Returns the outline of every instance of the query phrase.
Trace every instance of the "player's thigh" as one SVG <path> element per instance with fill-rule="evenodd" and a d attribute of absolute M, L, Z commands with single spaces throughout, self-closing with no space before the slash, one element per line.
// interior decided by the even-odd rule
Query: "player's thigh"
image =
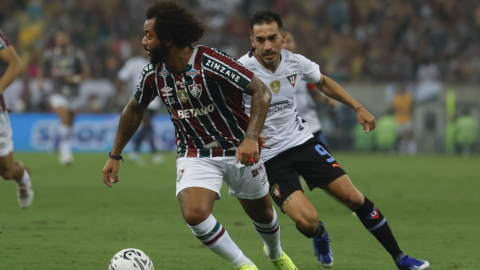
<path fill-rule="evenodd" d="M 13 152 L 9 152 L 8 154 L 4 155 L 5 154 L 0 154 L 0 175 L 5 179 L 3 180 L 8 180 L 13 179 L 14 173 L 14 165 Z"/>
<path fill-rule="evenodd" d="M 251 200 L 256 200 L 262 198 L 268 194 L 269 185 L 266 172 L 265 171 L 265 166 L 261 158 L 255 165 L 247 166 L 237 162 L 235 157 L 225 157 L 224 179 L 229 189 L 229 194 L 240 199 Z"/>
<path fill-rule="evenodd" d="M 50 105 L 55 112 L 59 117 L 63 125 L 67 125 L 69 126 L 72 124 L 73 120 L 73 116 L 71 111 L 69 107 L 70 103 L 68 99 L 63 96 L 56 94 L 52 95 L 51 95 L 49 99 Z"/>
<path fill-rule="evenodd" d="M 317 187 L 322 188 L 342 176 L 346 174 L 342 167 L 341 167 L 325 145 L 316 138 L 312 138 L 300 146 L 295 148 L 295 152 L 292 154 L 296 171 L 304 178 L 310 190 L 312 190 Z"/>
<path fill-rule="evenodd" d="M 0 171 L 1 175 L 10 179 L 9 174 L 13 174 L 14 167 L 13 152 L 13 147 L 12 132 L 9 117 L 7 112 L 0 112 Z"/>

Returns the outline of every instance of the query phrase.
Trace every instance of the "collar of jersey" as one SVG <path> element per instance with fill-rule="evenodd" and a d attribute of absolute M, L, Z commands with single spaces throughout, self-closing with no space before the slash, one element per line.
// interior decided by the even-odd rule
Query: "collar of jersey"
<path fill-rule="evenodd" d="M 255 62 L 262 68 L 270 74 L 275 75 L 280 69 L 282 65 L 284 59 L 283 50 L 282 48 L 281 53 L 281 57 L 279 65 L 275 71 L 276 72 L 272 72 L 262 65 L 255 56 L 251 55 L 253 56 Z M 252 53 L 253 55 L 253 50 Z"/>
<path fill-rule="evenodd" d="M 190 71 L 193 67 L 196 55 L 198 51 L 198 45 L 192 45 L 192 46 L 194 50 L 190 59 L 189 60 L 188 64 L 179 72 L 178 73 L 182 73 Z M 165 69 L 170 72 L 172 73 L 176 73 L 168 69 L 168 68 L 164 62 Z"/>

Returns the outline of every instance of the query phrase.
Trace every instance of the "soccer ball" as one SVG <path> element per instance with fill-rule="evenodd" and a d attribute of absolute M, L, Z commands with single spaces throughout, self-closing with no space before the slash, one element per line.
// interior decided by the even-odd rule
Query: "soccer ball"
<path fill-rule="evenodd" d="M 154 270 L 153 264 L 150 258 L 142 251 L 138 249 L 132 248 L 128 248 L 120 251 L 114 255 L 109 265 L 108 270 Z"/>

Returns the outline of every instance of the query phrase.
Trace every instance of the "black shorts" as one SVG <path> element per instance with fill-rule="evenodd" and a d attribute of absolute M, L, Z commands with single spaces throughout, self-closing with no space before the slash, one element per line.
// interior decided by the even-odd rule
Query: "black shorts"
<path fill-rule="evenodd" d="M 313 138 L 300 145 L 287 150 L 283 152 L 271 159 L 265 162 L 265 166 L 270 186 L 270 194 L 277 205 L 281 208 L 286 198 L 296 191 L 303 190 L 298 175 L 302 175 L 311 191 L 317 187 L 322 188 L 346 173 L 338 163 L 331 155 L 326 146 L 316 138 Z"/>

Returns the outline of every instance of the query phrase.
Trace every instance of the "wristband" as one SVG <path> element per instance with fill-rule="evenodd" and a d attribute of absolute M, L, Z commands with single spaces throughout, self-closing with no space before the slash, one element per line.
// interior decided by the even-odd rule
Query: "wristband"
<path fill-rule="evenodd" d="M 250 157 L 249 160 L 250 165 L 253 165 L 255 161 L 255 158 L 254 157 Z"/>
<path fill-rule="evenodd" d="M 119 156 L 112 155 L 110 151 L 109 156 L 109 158 L 116 160 L 122 160 L 124 163 L 123 157 L 121 155 Z"/>
<path fill-rule="evenodd" d="M 365 107 L 363 105 L 355 109 L 355 113 L 356 112 L 360 109 Z"/>

